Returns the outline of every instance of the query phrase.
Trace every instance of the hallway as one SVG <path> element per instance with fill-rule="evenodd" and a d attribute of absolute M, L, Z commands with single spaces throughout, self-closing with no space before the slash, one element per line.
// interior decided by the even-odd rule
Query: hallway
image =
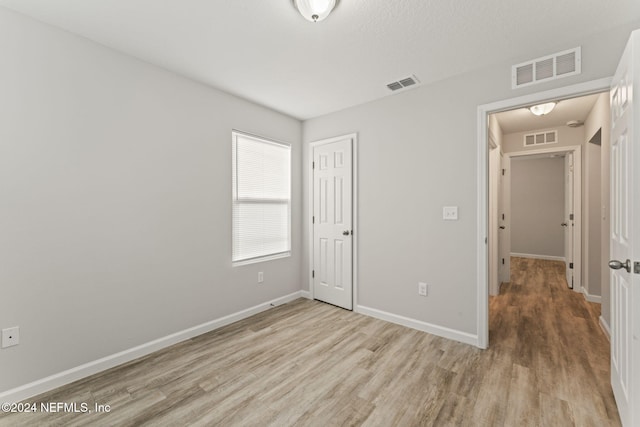
<path fill-rule="evenodd" d="M 583 295 L 567 288 L 563 262 L 512 257 L 511 262 L 511 282 L 502 285 L 500 295 L 490 298 L 490 347 L 511 360 L 513 366 L 510 391 L 518 391 L 515 395 L 510 392 L 507 411 L 514 411 L 522 417 L 519 425 L 539 425 L 534 421 L 539 413 L 541 425 L 618 426 L 620 422 L 610 384 L 609 342 L 599 326 L 600 305 L 585 301 Z M 529 409 L 522 411 L 512 406 Z M 532 417 L 523 417 L 526 412 Z M 514 388 L 514 383 L 521 385 Z"/>

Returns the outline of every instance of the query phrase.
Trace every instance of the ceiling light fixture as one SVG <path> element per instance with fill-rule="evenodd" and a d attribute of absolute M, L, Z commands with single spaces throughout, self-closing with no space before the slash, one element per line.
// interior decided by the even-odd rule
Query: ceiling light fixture
<path fill-rule="evenodd" d="M 534 115 L 539 116 L 545 115 L 549 113 L 555 108 L 556 104 L 556 102 L 551 102 L 547 103 L 536 105 L 529 107 L 529 109 Z"/>
<path fill-rule="evenodd" d="M 329 15 L 336 5 L 338 0 L 293 0 L 295 6 L 302 16 L 309 21 L 314 22 L 322 21 Z"/>

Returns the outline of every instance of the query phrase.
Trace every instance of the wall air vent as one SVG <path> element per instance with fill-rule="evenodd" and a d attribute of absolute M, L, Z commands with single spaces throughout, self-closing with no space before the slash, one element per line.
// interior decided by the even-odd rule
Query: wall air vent
<path fill-rule="evenodd" d="M 512 66 L 512 89 L 548 81 L 581 73 L 581 46 L 573 49 L 567 50 Z"/>
<path fill-rule="evenodd" d="M 557 143 L 557 133 L 556 129 L 551 131 L 547 131 L 528 134 L 524 134 L 524 147 L 548 144 Z"/>
<path fill-rule="evenodd" d="M 386 85 L 391 91 L 395 91 L 406 88 L 410 86 L 413 86 L 419 83 L 419 81 L 414 74 L 410 76 L 390 83 Z"/>

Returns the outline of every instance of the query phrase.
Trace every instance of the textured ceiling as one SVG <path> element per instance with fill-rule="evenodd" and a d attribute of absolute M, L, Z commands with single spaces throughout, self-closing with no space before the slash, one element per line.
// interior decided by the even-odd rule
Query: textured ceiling
<path fill-rule="evenodd" d="M 496 117 L 504 134 L 536 130 L 548 129 L 554 127 L 566 125 L 567 121 L 574 120 L 585 121 L 593 107 L 599 95 L 595 94 L 586 96 L 563 100 L 558 103 L 552 112 L 543 116 L 536 116 L 530 112 L 527 108 L 522 108 L 494 114 Z"/>
<path fill-rule="evenodd" d="M 322 23 L 311 23 L 302 18 L 287 0 L 0 0 L 1 5 L 78 34 L 167 69 L 302 119 L 314 117 L 389 95 L 386 83 L 414 74 L 425 84 L 507 59 L 518 62 L 554 52 L 564 41 L 573 40 L 633 21 L 640 16 L 640 0 L 486 0 L 482 1 L 420 0 L 342 0 L 332 14 Z"/>

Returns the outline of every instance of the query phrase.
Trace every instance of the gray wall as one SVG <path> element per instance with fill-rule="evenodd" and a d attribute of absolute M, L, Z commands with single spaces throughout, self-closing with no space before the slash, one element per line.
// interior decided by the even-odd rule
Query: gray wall
<path fill-rule="evenodd" d="M 479 105 L 594 79 L 612 76 L 632 26 L 607 31 L 588 38 L 569 42 L 549 51 L 523 51 L 520 58 L 505 58 L 504 62 L 372 102 L 303 122 L 305 160 L 303 164 L 304 191 L 308 190 L 308 143 L 333 136 L 357 132 L 359 136 L 359 228 L 358 232 L 359 266 L 358 304 L 467 333 L 477 334 L 477 184 L 477 109 Z M 582 46 L 583 74 L 515 90 L 511 89 L 510 72 L 512 64 L 579 45 Z M 459 222 L 442 221 L 442 206 L 459 205 Z M 432 283 L 428 298 L 419 298 L 416 289 L 418 280 Z M 305 251 L 308 247 L 308 224 L 305 223 Z M 311 217 L 305 204 L 305 222 Z M 308 253 L 304 258 L 306 272 L 308 268 Z M 309 278 L 305 276 L 304 288 L 308 288 Z"/>
<path fill-rule="evenodd" d="M 301 238 L 300 122 L 272 111 L 186 79 L 0 8 L 0 183 L 0 285 L 0 327 L 21 326 L 21 345 L 0 351 L 0 392 L 300 290 Z M 293 143 L 293 257 L 237 268 L 231 268 L 231 130 L 238 129 Z M 257 271 L 264 271 L 265 285 L 257 285 Z"/>
<path fill-rule="evenodd" d="M 514 157 L 511 161 L 511 253 L 551 257 L 564 257 L 564 228 L 560 226 L 564 219 L 564 158 L 560 157 L 552 158 L 541 158 Z"/>

